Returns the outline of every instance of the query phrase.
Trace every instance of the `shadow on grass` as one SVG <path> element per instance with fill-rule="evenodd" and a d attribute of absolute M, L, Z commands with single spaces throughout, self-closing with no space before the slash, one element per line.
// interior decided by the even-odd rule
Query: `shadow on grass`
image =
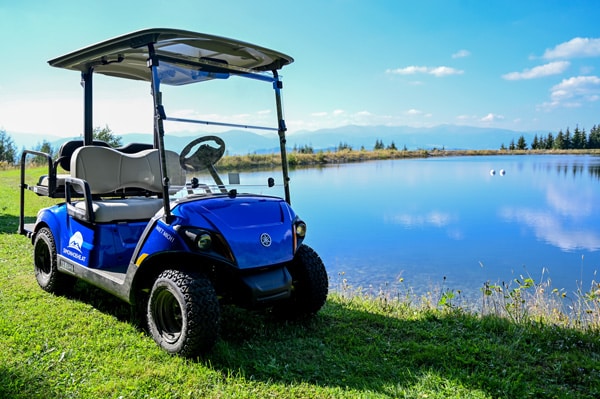
<path fill-rule="evenodd" d="M 121 322 L 129 322 L 138 327 L 145 328 L 132 309 L 132 306 L 112 295 L 82 280 L 77 280 L 72 290 L 65 297 L 83 302 L 92 306 L 96 309 L 103 313 L 112 315 Z"/>
<path fill-rule="evenodd" d="M 210 366 L 224 372 L 243 375 L 247 379 L 296 385 L 303 382 L 323 386 L 365 390 L 396 397 L 430 384 L 439 388 L 449 381 L 452 394 L 458 387 L 465 387 L 467 391 L 478 390 L 492 397 L 522 397 L 529 394 L 538 397 L 600 397 L 600 344 L 598 334 L 537 325 L 518 325 L 497 317 L 482 318 L 460 312 L 445 313 L 434 311 L 412 319 L 390 317 L 354 309 L 342 303 L 329 301 L 321 313 L 313 320 L 287 324 L 243 312 L 231 312 L 225 315 L 221 342 L 210 357 Z"/>
<path fill-rule="evenodd" d="M 32 373 L 32 371 L 25 368 L 21 371 L 13 367 L 7 368 L 4 366 L 0 365 L 0 398 L 23 398 L 30 397 L 30 395 L 20 395 L 16 393 L 30 390 L 31 386 L 35 386 L 41 394 L 36 397 L 60 397 L 60 394 L 55 387 L 50 386 L 46 384 L 46 380 L 43 375 L 37 375 Z"/>
<path fill-rule="evenodd" d="M 376 313 L 337 299 L 330 299 L 315 318 L 294 322 L 278 321 L 265 312 L 251 312 L 228 306 L 223 307 L 221 338 L 212 352 L 198 361 L 205 366 L 235 378 L 295 386 L 303 383 L 324 387 L 375 393 L 392 397 L 413 396 L 426 392 L 448 393 L 457 397 L 456 390 L 464 388 L 465 396 L 478 392 L 480 396 L 499 397 L 563 397 L 600 398 L 600 334 L 545 325 L 539 323 L 517 324 L 495 316 L 480 317 L 459 311 L 406 311 L 406 315 L 394 316 Z M 139 320 L 132 317 L 130 306 L 110 295 L 86 283 L 78 282 L 69 298 L 87 303 L 121 321 L 140 326 Z"/>
<path fill-rule="evenodd" d="M 0 214 L 0 234 L 17 234 L 19 225 L 19 217 L 17 216 L 6 214 Z M 24 223 L 34 223 L 36 219 L 35 217 L 25 217 Z"/>

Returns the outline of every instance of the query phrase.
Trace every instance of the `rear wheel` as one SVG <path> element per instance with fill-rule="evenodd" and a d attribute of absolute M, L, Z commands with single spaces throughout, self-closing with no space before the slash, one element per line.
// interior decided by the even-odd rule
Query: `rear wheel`
<path fill-rule="evenodd" d="M 278 305 L 274 309 L 276 314 L 281 317 L 290 319 L 313 315 L 317 313 L 325 303 L 328 292 L 328 279 L 325 267 L 321 259 L 315 251 L 310 247 L 304 244 L 299 247 L 293 260 L 288 268 L 293 280 L 293 289 L 292 296 L 289 300 Z"/>
<path fill-rule="evenodd" d="M 151 335 L 158 345 L 168 352 L 186 357 L 195 357 L 210 350 L 215 344 L 219 334 L 220 318 L 220 310 L 218 300 L 214 289 L 209 279 L 202 274 L 190 273 L 174 270 L 166 270 L 160 274 L 154 284 L 150 294 L 147 310 L 148 327 Z"/>
<path fill-rule="evenodd" d="M 75 279 L 71 276 L 60 272 L 57 267 L 57 255 L 55 241 L 52 233 L 49 228 L 43 227 L 37 232 L 34 243 L 34 267 L 36 279 L 40 287 L 45 291 L 56 294 L 64 294 L 73 286 Z"/>

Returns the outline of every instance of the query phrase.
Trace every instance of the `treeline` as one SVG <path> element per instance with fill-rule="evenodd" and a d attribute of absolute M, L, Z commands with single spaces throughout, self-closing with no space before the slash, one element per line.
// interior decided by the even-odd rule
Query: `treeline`
<path fill-rule="evenodd" d="M 18 154 L 13 138 L 4 130 L 0 128 L 0 165 L 10 166 L 18 162 L 18 158 L 25 149 L 24 147 Z M 112 147 L 119 147 L 122 143 L 122 138 L 114 134 L 110 128 L 106 125 L 105 127 L 95 127 L 93 131 L 93 139 L 105 141 L 107 143 Z M 48 154 L 53 158 L 57 155 L 58 149 L 53 147 L 47 140 L 43 140 L 43 142 L 36 145 L 28 149 L 30 149 Z M 35 156 L 28 161 L 37 164 L 42 164 L 46 162 L 46 158 Z"/>
<path fill-rule="evenodd" d="M 385 150 L 397 151 L 398 149 L 393 140 L 387 147 L 381 139 L 377 139 L 373 148 L 374 151 Z M 298 145 L 294 145 L 292 149 L 292 153 L 305 154 L 315 154 L 315 151 L 312 145 L 305 145 L 298 147 Z M 354 151 L 353 146 L 345 142 L 340 142 L 336 148 L 332 150 L 335 151 L 340 152 L 347 151 Z M 365 147 L 361 145 L 360 151 L 366 151 Z M 407 147 L 403 146 L 403 151 L 407 151 Z M 323 152 L 321 149 L 319 152 Z"/>
<path fill-rule="evenodd" d="M 579 150 L 584 149 L 600 149 L 600 126 L 594 125 L 588 134 L 584 129 L 580 129 L 577 126 L 572 133 L 568 127 L 564 133 L 561 129 L 556 136 L 549 132 L 547 136 L 535 135 L 530 145 L 530 147 L 522 134 L 515 143 L 513 139 L 509 145 L 508 150 L 525 150 L 529 149 L 536 150 L 564 150 L 575 149 Z M 501 150 L 508 149 L 502 143 Z"/>

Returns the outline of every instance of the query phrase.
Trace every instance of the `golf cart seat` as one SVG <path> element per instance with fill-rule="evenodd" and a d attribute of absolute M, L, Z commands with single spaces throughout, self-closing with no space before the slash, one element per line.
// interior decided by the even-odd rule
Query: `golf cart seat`
<path fill-rule="evenodd" d="M 63 143 L 58 151 L 56 160 L 54 161 L 53 170 L 56 172 L 59 166 L 68 173 L 70 170 L 71 159 L 75 150 L 84 146 L 83 140 L 71 140 Z M 50 179 L 49 175 L 44 175 L 39 178 L 35 191 L 39 194 L 56 198 L 65 196 L 64 191 L 65 179 L 70 174 L 54 174 L 56 181 L 55 187 L 52 192 L 50 188 Z M 132 154 L 153 148 L 152 144 L 142 143 L 129 143 L 129 144 L 116 148 L 116 150 L 123 153 Z M 105 141 L 97 140 L 93 140 L 92 146 L 111 147 Z"/>
<path fill-rule="evenodd" d="M 133 154 L 127 154 L 108 147 L 96 146 L 84 146 L 75 150 L 70 162 L 70 176 L 65 179 L 66 183 L 73 186 L 74 191 L 84 195 L 83 201 L 71 201 L 70 194 L 72 190 L 66 189 L 69 214 L 84 221 L 102 223 L 120 221 L 147 220 L 154 216 L 163 204 L 160 166 L 158 150 L 154 149 L 140 151 Z M 185 175 L 179 166 L 179 157 L 175 152 L 166 151 L 167 164 L 173 186 L 185 186 Z"/>

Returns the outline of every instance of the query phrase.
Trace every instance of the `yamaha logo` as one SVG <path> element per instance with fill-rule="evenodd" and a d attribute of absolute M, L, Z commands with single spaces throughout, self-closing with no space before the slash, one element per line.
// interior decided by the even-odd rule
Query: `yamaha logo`
<path fill-rule="evenodd" d="M 266 233 L 262 233 L 260 237 L 260 241 L 261 243 L 264 247 L 268 247 L 270 246 L 272 241 L 270 235 Z"/>

